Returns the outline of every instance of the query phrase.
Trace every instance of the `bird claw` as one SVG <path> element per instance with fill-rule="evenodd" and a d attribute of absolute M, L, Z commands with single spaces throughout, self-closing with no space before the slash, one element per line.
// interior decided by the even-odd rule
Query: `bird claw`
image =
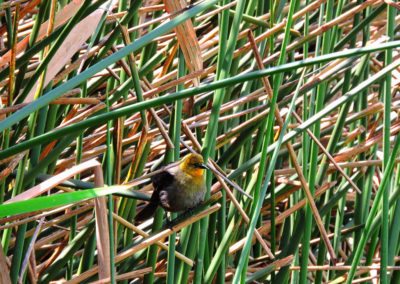
<path fill-rule="evenodd" d="M 196 207 L 192 208 L 190 208 L 185 211 L 177 216 L 176 218 L 172 219 L 171 216 L 167 215 L 166 216 L 165 226 L 170 229 L 172 230 L 175 225 L 185 219 L 193 215 L 195 212 Z"/>
<path fill-rule="evenodd" d="M 195 212 L 195 208 L 197 207 L 192 207 L 194 208 L 190 208 L 185 212 L 185 216 L 186 214 L 190 216 L 194 214 Z"/>

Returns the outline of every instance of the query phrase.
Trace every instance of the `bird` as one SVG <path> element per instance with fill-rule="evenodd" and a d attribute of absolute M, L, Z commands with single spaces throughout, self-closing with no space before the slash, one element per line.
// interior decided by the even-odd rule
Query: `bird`
<path fill-rule="evenodd" d="M 204 201 L 206 190 L 204 178 L 205 170 L 209 169 L 207 165 L 205 164 L 202 156 L 195 153 L 191 153 L 182 158 L 181 160 L 177 165 L 164 167 L 160 172 L 152 176 L 151 180 L 153 188 L 154 189 L 149 203 L 136 215 L 135 220 L 137 224 L 153 216 L 158 206 L 160 206 L 168 212 L 178 212 L 187 211 L 194 208 Z"/>

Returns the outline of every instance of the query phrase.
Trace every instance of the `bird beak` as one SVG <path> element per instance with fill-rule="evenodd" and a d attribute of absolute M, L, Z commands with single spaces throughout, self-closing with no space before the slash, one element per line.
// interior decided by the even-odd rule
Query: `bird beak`
<path fill-rule="evenodd" d="M 210 169 L 206 164 L 202 163 L 198 165 L 200 166 L 199 167 L 203 169 L 208 169 L 209 170 Z"/>

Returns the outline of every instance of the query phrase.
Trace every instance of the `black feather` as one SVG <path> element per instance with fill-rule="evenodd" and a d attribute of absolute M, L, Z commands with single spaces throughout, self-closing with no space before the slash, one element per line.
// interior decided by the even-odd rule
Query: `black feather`
<path fill-rule="evenodd" d="M 161 192 L 166 193 L 162 190 L 174 184 L 174 176 L 167 171 L 163 171 L 151 177 L 151 181 L 153 185 L 154 190 L 149 203 L 135 216 L 135 221 L 139 223 L 151 217 L 154 213 L 157 208 L 160 204 L 167 205 L 167 200 L 161 200 L 160 197 Z"/>
<path fill-rule="evenodd" d="M 159 191 L 163 189 L 164 188 L 168 187 L 174 183 L 174 176 L 170 173 L 167 171 L 163 171 L 151 177 L 151 181 L 154 187 L 155 191 Z"/>
<path fill-rule="evenodd" d="M 151 217 L 154 213 L 158 206 L 158 203 L 152 202 L 151 200 L 135 217 L 135 221 L 138 223 L 142 222 L 147 219 Z"/>

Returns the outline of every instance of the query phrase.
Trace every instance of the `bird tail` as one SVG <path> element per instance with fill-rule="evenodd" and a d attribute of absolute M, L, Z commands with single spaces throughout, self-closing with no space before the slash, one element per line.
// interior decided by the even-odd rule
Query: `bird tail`
<path fill-rule="evenodd" d="M 139 223 L 151 217 L 154 213 L 157 208 L 158 204 L 154 202 L 150 202 L 136 215 L 135 220 L 135 221 Z"/>

